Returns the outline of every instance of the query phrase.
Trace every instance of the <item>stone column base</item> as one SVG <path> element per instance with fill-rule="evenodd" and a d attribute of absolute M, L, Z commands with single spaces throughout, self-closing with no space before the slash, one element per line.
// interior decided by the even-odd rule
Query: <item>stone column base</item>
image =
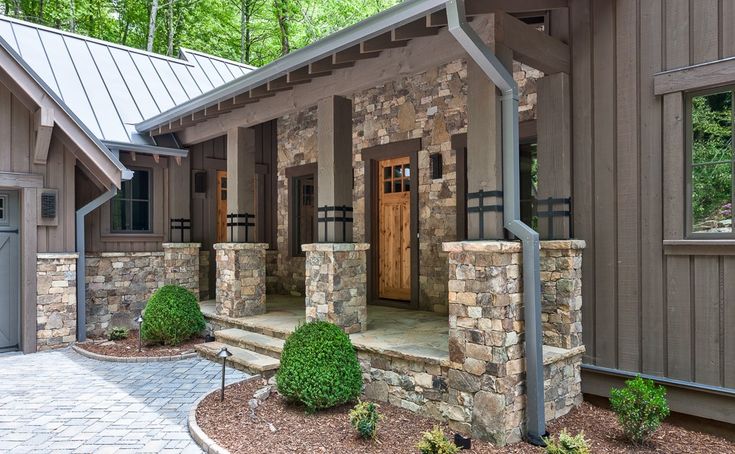
<path fill-rule="evenodd" d="M 178 285 L 189 290 L 199 299 L 199 252 L 201 245 L 200 243 L 163 243 L 162 247 L 164 251 L 164 280 L 165 284 L 169 284 Z"/>
<path fill-rule="evenodd" d="M 266 312 L 266 274 L 265 267 L 267 243 L 221 243 L 213 245 L 216 252 L 216 314 L 232 317 L 244 317 L 263 314 Z"/>
<path fill-rule="evenodd" d="M 76 284 L 76 270 L 78 254 L 74 253 L 38 253 L 37 258 L 37 351 L 66 347 L 76 341 Z"/>
<path fill-rule="evenodd" d="M 361 243 L 315 243 L 301 246 L 306 253 L 305 277 L 306 299 L 306 322 L 321 320 L 339 325 L 347 334 L 361 332 L 367 329 L 366 287 L 367 277 L 366 252 L 369 248 L 369 244 Z"/>

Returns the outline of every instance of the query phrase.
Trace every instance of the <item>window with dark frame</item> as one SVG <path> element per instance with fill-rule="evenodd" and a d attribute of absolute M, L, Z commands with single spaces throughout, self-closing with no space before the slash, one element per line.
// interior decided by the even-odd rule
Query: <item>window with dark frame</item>
<path fill-rule="evenodd" d="M 305 175 L 292 177 L 291 182 L 293 200 L 292 220 L 292 226 L 295 241 L 292 242 L 293 251 L 291 251 L 293 256 L 304 256 L 301 245 L 314 243 L 316 241 L 315 234 L 316 198 L 316 188 L 314 174 Z"/>
<path fill-rule="evenodd" d="M 4 224 L 3 225 L 8 223 L 7 214 L 6 215 L 7 209 L 7 196 L 5 195 L 0 195 L 0 224 Z"/>
<path fill-rule="evenodd" d="M 689 237 L 719 237 L 724 238 L 733 237 L 733 175 L 733 167 L 735 160 L 733 149 L 733 87 L 691 94 L 687 101 L 688 115 L 687 196 L 687 232 Z"/>
<path fill-rule="evenodd" d="M 128 181 L 124 181 L 121 188 L 111 202 L 111 223 L 110 230 L 114 233 L 146 233 L 151 231 L 152 192 L 151 187 L 151 170 L 135 169 L 133 178 Z"/>

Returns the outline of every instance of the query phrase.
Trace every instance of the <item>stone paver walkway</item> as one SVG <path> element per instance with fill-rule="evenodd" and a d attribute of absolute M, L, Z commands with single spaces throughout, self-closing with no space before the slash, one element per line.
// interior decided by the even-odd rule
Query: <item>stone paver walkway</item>
<path fill-rule="evenodd" d="M 199 449 L 190 437 L 187 428 L 187 415 L 192 405 L 199 397 L 219 385 L 221 366 L 199 358 L 170 362 L 144 363 L 121 363 L 103 362 L 85 358 L 70 350 L 28 355 L 0 355 L 0 452 L 86 453 L 167 452 L 201 453 Z M 243 373 L 228 368 L 228 382 L 246 378 Z"/>

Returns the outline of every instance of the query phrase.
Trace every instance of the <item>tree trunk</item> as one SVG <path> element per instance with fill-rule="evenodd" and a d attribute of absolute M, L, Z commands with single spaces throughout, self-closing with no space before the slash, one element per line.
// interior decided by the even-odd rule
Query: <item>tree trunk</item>
<path fill-rule="evenodd" d="M 74 0 L 70 0 L 70 30 L 73 34 L 74 33 L 76 28 L 75 15 L 75 2 Z"/>
<path fill-rule="evenodd" d="M 281 48 L 281 56 L 288 54 L 290 52 L 289 31 L 288 4 L 288 0 L 274 0 L 274 7 L 276 18 L 278 23 Z"/>
<path fill-rule="evenodd" d="M 168 27 L 169 25 L 168 33 L 168 37 L 167 56 L 173 56 L 174 38 L 175 31 L 174 14 L 174 4 L 175 0 L 169 0 L 168 9 L 167 11 L 168 15 Z"/>
<path fill-rule="evenodd" d="M 158 0 L 152 0 L 150 14 L 148 31 L 147 44 L 146 50 L 152 53 L 154 41 L 156 29 L 156 19 L 158 8 Z"/>
<path fill-rule="evenodd" d="M 42 24 L 43 24 L 44 8 L 44 0 L 39 0 L 39 1 L 38 22 Z"/>

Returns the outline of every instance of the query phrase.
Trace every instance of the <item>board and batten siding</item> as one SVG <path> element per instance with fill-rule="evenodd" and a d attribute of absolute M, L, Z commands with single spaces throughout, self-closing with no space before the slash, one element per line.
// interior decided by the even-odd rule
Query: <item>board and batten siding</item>
<path fill-rule="evenodd" d="M 583 274 L 583 314 L 587 364 L 722 387 L 735 388 L 735 243 L 710 247 L 685 240 L 684 110 L 682 94 L 654 96 L 653 75 L 662 71 L 735 56 L 735 0 L 569 0 L 572 67 L 574 236 L 587 241 Z"/>
<path fill-rule="evenodd" d="M 58 189 L 57 210 L 59 224 L 51 226 L 38 225 L 37 230 L 37 253 L 53 252 L 73 252 L 75 248 L 75 194 L 75 174 L 76 158 L 61 138 L 58 129 L 53 132 L 46 165 L 33 164 L 32 147 L 32 112 L 4 85 L 0 83 L 0 172 L 9 172 L 21 174 L 33 174 L 43 178 L 43 188 Z"/>

